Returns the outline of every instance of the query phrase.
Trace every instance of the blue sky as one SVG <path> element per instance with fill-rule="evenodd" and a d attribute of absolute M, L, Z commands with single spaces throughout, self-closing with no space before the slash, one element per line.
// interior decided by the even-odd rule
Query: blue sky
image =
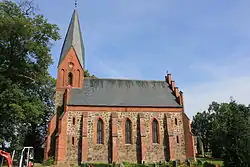
<path fill-rule="evenodd" d="M 189 1 L 183 0 L 104 0 L 90 0 L 92 1 L 83 0 L 79 2 L 78 9 L 85 47 L 86 62 L 86 67 L 90 72 L 98 77 L 117 78 L 143 79 L 152 80 L 163 80 L 167 70 L 171 73 L 179 89 L 184 91 L 185 105 L 186 112 L 190 118 L 196 113 L 207 108 L 210 103 L 214 100 L 219 101 L 228 101 L 230 96 L 233 96 L 238 102 L 248 104 L 250 103 L 250 10 L 250 0 L 211 0 L 207 1 L 193 0 Z M 74 0 L 35 0 L 40 12 L 44 15 L 50 23 L 56 23 L 60 28 L 61 40 L 56 42 L 52 50 L 54 63 L 50 68 L 50 74 L 56 77 L 57 65 L 61 48 L 74 7 Z"/>

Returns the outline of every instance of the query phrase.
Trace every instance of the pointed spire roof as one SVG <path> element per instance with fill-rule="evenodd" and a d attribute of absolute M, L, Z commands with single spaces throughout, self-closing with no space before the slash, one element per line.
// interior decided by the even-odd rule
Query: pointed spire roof
<path fill-rule="evenodd" d="M 82 36 L 79 19 L 77 10 L 75 8 L 67 31 L 67 32 L 63 45 L 58 65 L 59 66 L 61 62 L 62 62 L 70 48 L 73 47 L 75 51 L 80 64 L 84 70 L 85 63 L 85 59 L 84 46 Z"/>

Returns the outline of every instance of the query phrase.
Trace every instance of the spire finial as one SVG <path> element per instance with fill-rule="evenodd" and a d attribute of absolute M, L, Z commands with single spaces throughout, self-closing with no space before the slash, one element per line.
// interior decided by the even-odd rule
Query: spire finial
<path fill-rule="evenodd" d="M 76 0 L 75 0 L 75 7 L 76 9 L 78 5 L 78 1 Z"/>

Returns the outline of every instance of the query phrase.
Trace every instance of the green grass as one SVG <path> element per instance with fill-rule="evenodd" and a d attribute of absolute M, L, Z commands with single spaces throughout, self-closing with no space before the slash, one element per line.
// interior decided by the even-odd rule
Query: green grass
<path fill-rule="evenodd" d="M 201 160 L 203 162 L 201 163 L 208 162 L 214 164 L 219 164 L 217 165 L 223 166 L 223 161 L 219 159 L 209 158 L 197 158 L 197 160 Z"/>

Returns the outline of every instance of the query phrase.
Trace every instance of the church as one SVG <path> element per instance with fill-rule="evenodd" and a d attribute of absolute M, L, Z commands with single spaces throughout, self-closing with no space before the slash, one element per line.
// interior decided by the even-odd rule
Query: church
<path fill-rule="evenodd" d="M 85 54 L 78 13 L 75 8 L 63 44 L 58 65 L 55 100 L 55 112 L 48 125 L 48 131 L 44 151 L 44 160 L 54 156 L 56 164 L 73 164 L 101 162 L 106 163 L 119 163 L 123 162 L 144 163 L 162 162 L 172 160 L 177 160 L 184 161 L 190 158 L 195 158 L 194 143 L 194 139 L 191 132 L 190 121 L 184 111 L 184 101 L 183 92 L 178 90 L 173 79 L 169 73 L 160 80 L 136 80 L 122 79 L 100 78 L 84 78 L 85 62 Z"/>

